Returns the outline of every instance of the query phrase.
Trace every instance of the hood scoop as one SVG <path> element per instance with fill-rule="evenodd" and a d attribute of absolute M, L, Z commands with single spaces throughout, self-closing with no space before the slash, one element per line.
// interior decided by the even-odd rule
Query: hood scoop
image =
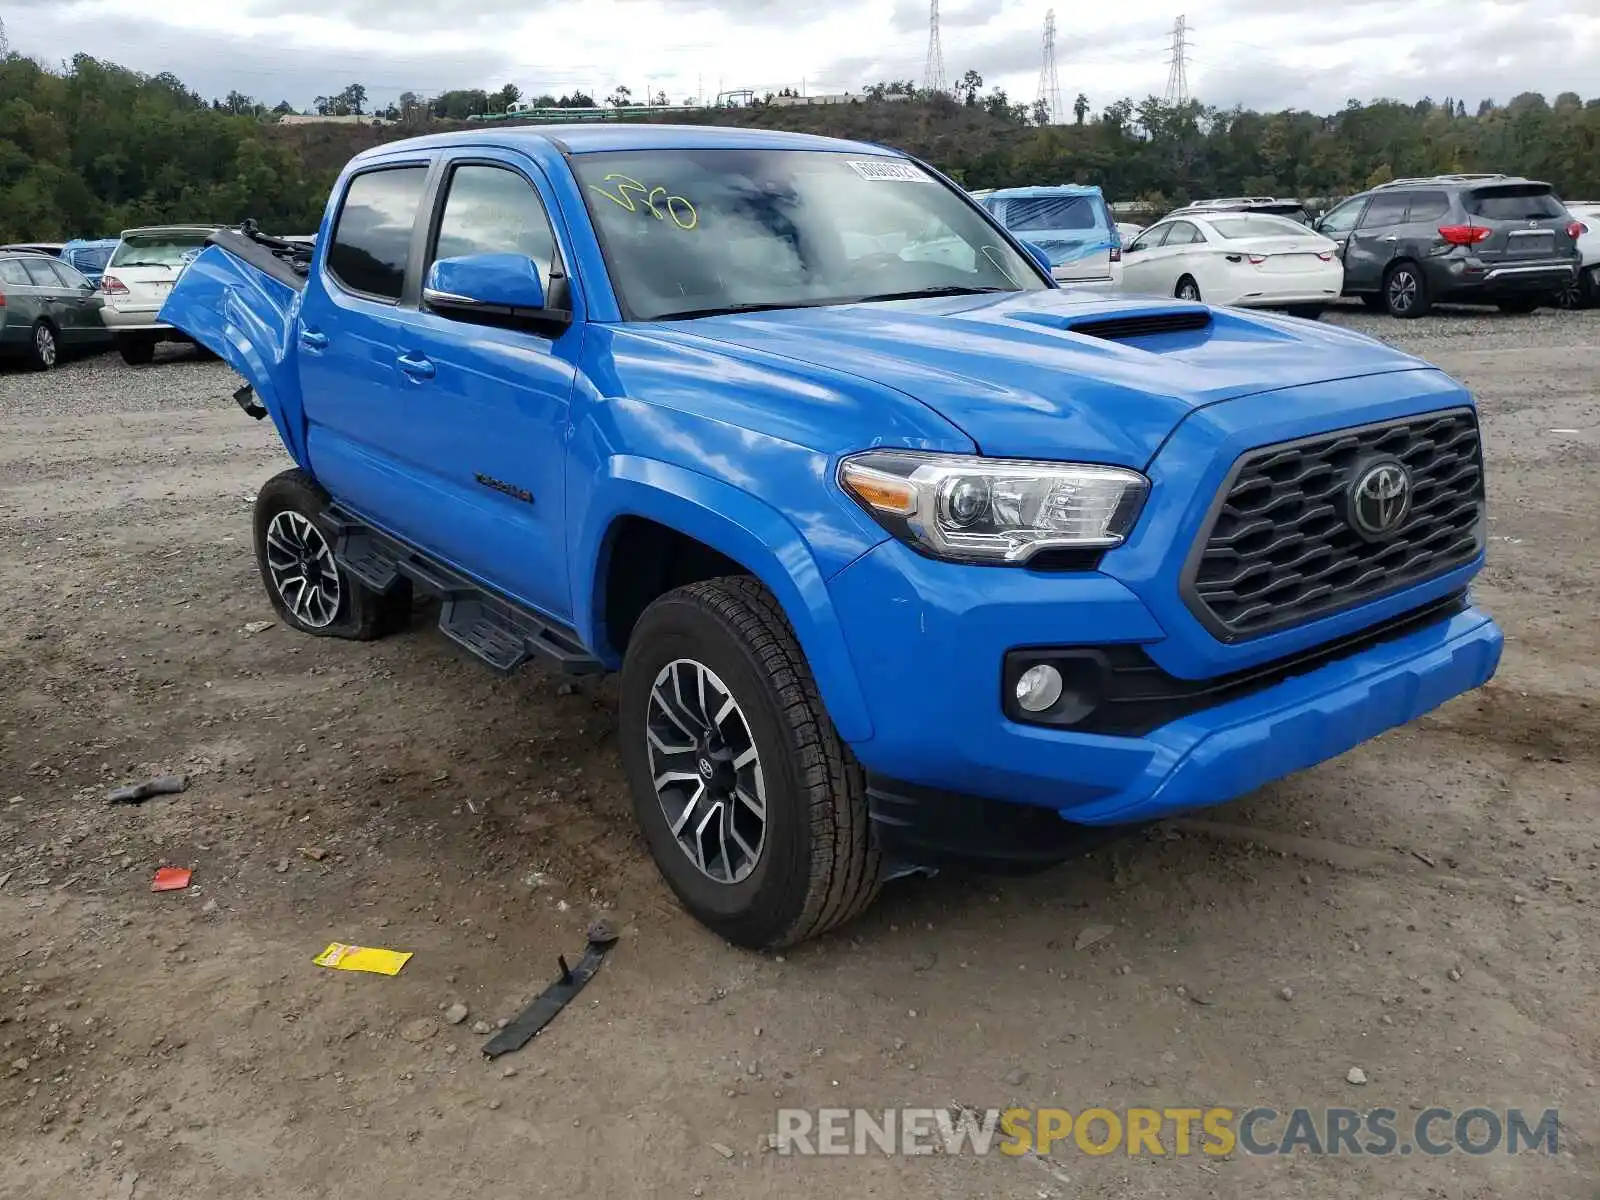
<path fill-rule="evenodd" d="M 1069 323 L 1066 327 L 1069 332 L 1109 340 L 1125 340 L 1161 334 L 1195 332 L 1209 328 L 1212 323 L 1212 314 L 1208 308 L 1196 307 L 1165 311 L 1150 311 L 1118 316 L 1089 318 Z"/>

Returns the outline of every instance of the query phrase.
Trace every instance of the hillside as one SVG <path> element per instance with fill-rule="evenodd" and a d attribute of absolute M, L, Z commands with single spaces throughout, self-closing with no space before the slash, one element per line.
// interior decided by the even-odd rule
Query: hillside
<path fill-rule="evenodd" d="M 898 146 L 935 164 L 969 187 L 1068 182 L 1096 182 L 1115 200 L 1142 199 L 1157 205 L 1209 194 L 1341 195 L 1390 177 L 1447 171 L 1502 170 L 1550 180 L 1564 196 L 1600 196 L 1600 100 L 1528 93 L 1502 106 L 1484 101 L 1471 116 L 1461 101 L 1355 104 L 1333 115 L 1215 110 L 1198 103 L 1171 109 L 1156 99 L 1116 101 L 1078 123 L 1040 127 L 1002 95 L 975 96 L 965 105 L 944 94 L 908 101 L 809 107 L 769 106 L 674 114 L 675 121 L 786 128 Z M 146 77 L 80 54 L 62 73 L 14 54 L 0 64 L 0 241 L 103 235 L 137 223 L 186 220 L 234 221 L 253 215 L 270 228 L 301 231 L 315 227 L 337 170 L 358 150 L 419 130 L 421 126 L 280 125 L 245 95 L 208 102 L 171 75 Z M 428 130 L 469 127 L 430 120 Z"/>

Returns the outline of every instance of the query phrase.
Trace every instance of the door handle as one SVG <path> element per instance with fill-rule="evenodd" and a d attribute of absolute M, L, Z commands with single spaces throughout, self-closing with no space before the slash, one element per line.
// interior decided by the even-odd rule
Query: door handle
<path fill-rule="evenodd" d="M 304 348 L 312 350 L 323 350 L 329 345 L 329 339 L 327 335 L 313 330 L 303 330 L 300 336 L 301 343 Z"/>
<path fill-rule="evenodd" d="M 433 378 L 435 374 L 434 364 L 426 358 L 408 355 L 403 355 L 398 358 L 397 363 L 402 371 L 413 378 L 419 380 L 424 380 Z"/>
<path fill-rule="evenodd" d="M 1395 243 L 1399 240 L 1397 236 L 1387 236 L 1382 239 L 1385 243 Z"/>

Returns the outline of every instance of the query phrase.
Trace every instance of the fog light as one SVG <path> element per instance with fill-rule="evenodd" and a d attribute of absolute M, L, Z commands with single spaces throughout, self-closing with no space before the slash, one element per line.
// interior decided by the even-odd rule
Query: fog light
<path fill-rule="evenodd" d="M 1042 712 L 1052 707 L 1061 696 L 1063 688 L 1062 676 L 1055 666 L 1040 664 L 1027 669 L 1017 680 L 1015 692 L 1018 705 L 1025 711 L 1032 713 Z"/>

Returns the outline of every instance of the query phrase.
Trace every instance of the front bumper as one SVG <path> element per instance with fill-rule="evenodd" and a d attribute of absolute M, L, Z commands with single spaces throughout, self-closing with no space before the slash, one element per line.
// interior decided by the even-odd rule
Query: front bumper
<path fill-rule="evenodd" d="M 1227 701 L 1180 717 L 1139 736 L 1110 736 L 1023 724 L 1006 719 L 1001 710 L 1001 664 L 1006 649 L 1018 646 L 1160 641 L 1164 635 L 1136 596 L 1106 574 L 1055 575 L 935 563 L 892 541 L 878 547 L 835 577 L 831 585 L 839 611 L 859 615 L 846 634 L 873 717 L 875 736 L 851 748 L 886 793 L 921 788 L 1054 810 L 1068 821 L 1091 825 L 1129 824 L 1225 801 L 1334 756 L 1488 681 L 1499 662 L 1503 635 L 1486 613 L 1471 607 Z M 1418 605 L 1438 601 L 1438 588 L 1416 588 Z"/>

